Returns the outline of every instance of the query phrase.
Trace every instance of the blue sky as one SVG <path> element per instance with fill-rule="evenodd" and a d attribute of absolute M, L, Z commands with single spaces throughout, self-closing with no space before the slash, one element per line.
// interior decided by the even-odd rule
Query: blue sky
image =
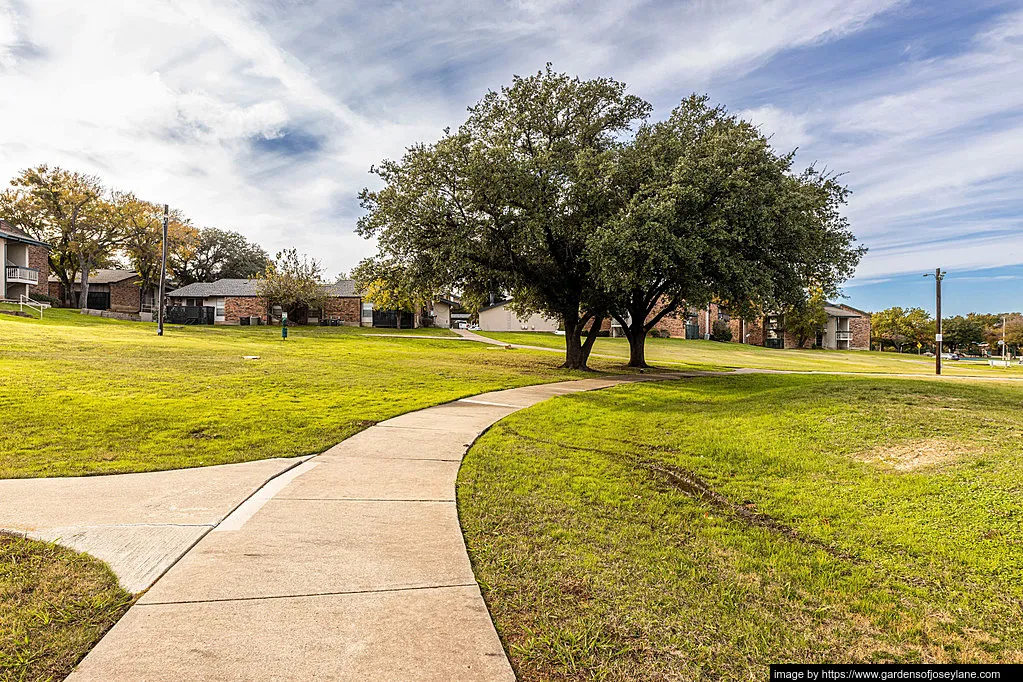
<path fill-rule="evenodd" d="M 367 168 L 416 141 L 429 141 L 463 120 L 465 109 L 486 91 L 552 61 L 555 68 L 584 76 L 609 75 L 625 81 L 663 117 L 685 94 L 703 92 L 761 126 L 780 151 L 798 148 L 797 165 L 817 164 L 842 173 L 853 192 L 847 212 L 854 231 L 870 251 L 846 289 L 848 303 L 865 309 L 933 304 L 933 283 L 920 275 L 940 265 L 946 269 L 946 312 L 1023 310 L 1023 3 L 884 0 L 725 0 L 695 2 L 630 0 L 473 2 L 346 2 L 335 0 L 94 0 L 0 0 L 0 179 L 42 161 L 96 173 L 112 185 L 179 208 L 199 224 L 239 230 L 271 251 L 292 245 L 322 260 L 331 272 L 346 271 L 375 248 L 354 234 L 358 190 L 374 181 Z"/>

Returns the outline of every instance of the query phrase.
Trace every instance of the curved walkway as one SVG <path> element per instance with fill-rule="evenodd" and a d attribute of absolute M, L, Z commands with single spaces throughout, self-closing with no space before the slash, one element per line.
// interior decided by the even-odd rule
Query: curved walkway
<path fill-rule="evenodd" d="M 118 577 L 122 587 L 134 594 L 149 587 L 191 547 L 261 486 L 299 464 L 306 458 L 275 458 L 244 463 L 167 471 L 96 476 L 0 480 L 0 529 L 47 541 L 53 541 L 94 556 L 106 562 Z"/>
<path fill-rule="evenodd" d="M 455 502 L 455 483 L 460 461 L 471 443 L 494 422 L 516 411 L 561 394 L 604 388 L 627 382 L 660 380 L 705 374 L 693 371 L 597 378 L 496 391 L 407 414 L 377 424 L 270 481 L 211 530 L 144 594 L 73 672 L 69 680 L 307 680 L 511 680 L 515 679 L 476 583 L 463 540 Z"/>

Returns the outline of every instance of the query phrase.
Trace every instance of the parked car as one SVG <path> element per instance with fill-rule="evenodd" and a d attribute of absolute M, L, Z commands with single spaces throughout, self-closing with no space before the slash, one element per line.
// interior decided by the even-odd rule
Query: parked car
<path fill-rule="evenodd" d="M 956 361 L 961 359 L 961 356 L 957 353 L 942 353 L 942 359 L 952 360 Z"/>

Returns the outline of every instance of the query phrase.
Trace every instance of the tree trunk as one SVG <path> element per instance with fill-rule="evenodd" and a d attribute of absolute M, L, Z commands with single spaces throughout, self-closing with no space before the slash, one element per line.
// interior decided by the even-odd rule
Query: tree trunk
<path fill-rule="evenodd" d="M 87 261 L 80 259 L 81 271 L 81 276 L 80 281 L 81 285 L 81 289 L 79 297 L 78 306 L 81 309 L 87 308 L 89 284 L 89 272 L 91 269 L 91 264 Z"/>
<path fill-rule="evenodd" d="M 569 319 L 567 315 L 564 319 L 566 347 L 566 355 L 562 368 L 569 369 L 586 369 L 586 362 L 582 354 L 581 334 L 582 328 L 577 319 Z"/>
<path fill-rule="evenodd" d="M 637 368 L 647 368 L 648 366 L 645 360 L 645 334 L 641 333 L 637 336 L 629 339 L 630 347 L 630 360 L 627 366 Z"/>
<path fill-rule="evenodd" d="M 630 311 L 630 319 L 628 325 L 623 324 L 630 347 L 630 359 L 627 366 L 637 368 L 646 368 L 648 366 L 645 360 L 645 347 L 646 335 L 645 314 L 641 316 L 635 315 L 634 311 Z"/>
<path fill-rule="evenodd" d="M 565 315 L 564 319 L 566 344 L 566 354 L 565 361 L 561 367 L 567 369 L 589 370 L 587 365 L 589 356 L 603 320 L 603 316 L 592 318 L 590 322 L 591 326 L 584 342 L 583 335 L 586 325 L 580 321 L 578 315 L 573 316 Z"/>

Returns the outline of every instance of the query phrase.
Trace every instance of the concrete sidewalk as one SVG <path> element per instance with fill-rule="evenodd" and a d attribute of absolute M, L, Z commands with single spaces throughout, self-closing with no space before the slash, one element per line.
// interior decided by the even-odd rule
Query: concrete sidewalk
<path fill-rule="evenodd" d="M 0 528 L 44 540 L 57 542 L 105 561 L 118 577 L 122 587 L 134 594 L 146 589 L 191 547 L 250 495 L 274 477 L 301 463 L 305 458 L 281 459 L 277 458 L 244 463 L 157 472 L 81 477 L 0 480 Z"/>
<path fill-rule="evenodd" d="M 274 479 L 210 532 L 138 601 L 68 678 L 77 682 L 96 680 L 511 680 L 515 679 L 473 575 L 461 533 L 455 501 L 455 480 L 461 459 L 474 439 L 493 423 L 513 412 L 558 395 L 608 387 L 626 382 L 668 379 L 699 374 L 665 373 L 582 380 L 498 391 L 396 417 L 367 429 L 291 471 L 287 480 Z"/>

